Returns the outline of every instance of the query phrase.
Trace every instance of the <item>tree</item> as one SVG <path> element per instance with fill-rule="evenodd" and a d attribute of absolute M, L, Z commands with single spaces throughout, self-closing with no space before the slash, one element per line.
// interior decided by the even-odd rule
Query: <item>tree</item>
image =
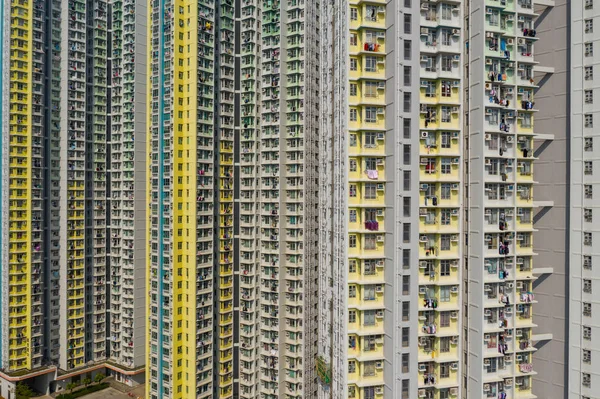
<path fill-rule="evenodd" d="M 84 378 L 82 382 L 86 388 L 89 384 L 91 384 L 92 380 L 89 378 Z"/>
<path fill-rule="evenodd" d="M 66 385 L 66 389 L 70 391 L 71 394 L 73 390 L 73 389 L 77 387 L 77 384 L 73 382 L 71 382 Z"/>
<path fill-rule="evenodd" d="M 19 382 L 16 387 L 16 396 L 18 399 L 22 399 L 31 398 L 31 397 L 35 396 L 35 392 L 26 384 L 25 383 Z"/>
<path fill-rule="evenodd" d="M 105 377 L 105 375 L 101 373 L 100 373 L 96 374 L 96 375 L 94 379 L 95 382 L 98 383 L 102 382 L 102 381 Z"/>

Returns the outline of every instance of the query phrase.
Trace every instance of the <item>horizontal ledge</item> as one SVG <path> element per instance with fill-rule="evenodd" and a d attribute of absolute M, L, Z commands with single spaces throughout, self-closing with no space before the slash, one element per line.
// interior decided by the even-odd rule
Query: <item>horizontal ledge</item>
<path fill-rule="evenodd" d="M 535 140 L 554 140 L 555 136 L 554 134 L 536 134 L 534 137 Z"/>
<path fill-rule="evenodd" d="M 547 333 L 543 334 L 533 334 L 532 336 L 532 340 L 535 341 L 545 341 L 552 340 L 553 338 L 553 334 L 551 333 Z"/>
<path fill-rule="evenodd" d="M 554 205 L 554 201 L 548 200 L 550 201 L 534 201 L 534 204 L 533 202 L 534 207 L 553 207 Z"/>
<path fill-rule="evenodd" d="M 555 68 L 553 67 L 537 65 L 535 65 L 534 68 L 534 72 L 536 72 L 548 74 L 548 73 L 553 74 L 555 70 Z"/>
<path fill-rule="evenodd" d="M 543 268 L 534 268 L 533 270 L 533 274 L 552 274 L 553 272 L 553 268 L 551 267 L 547 267 Z"/>

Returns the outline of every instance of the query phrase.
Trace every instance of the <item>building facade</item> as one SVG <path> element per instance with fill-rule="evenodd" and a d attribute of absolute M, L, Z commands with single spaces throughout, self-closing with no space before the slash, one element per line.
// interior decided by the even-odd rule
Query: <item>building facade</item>
<path fill-rule="evenodd" d="M 132 55 L 125 74 L 128 84 L 121 82 L 123 53 L 132 54 L 145 46 L 145 34 L 141 28 L 134 34 L 136 17 L 142 24 L 146 17 L 144 4 L 129 3 L 124 22 L 122 4 L 103 2 L 52 2 L 18 1 L 3 3 L 2 26 L 4 58 L 3 71 L 2 152 L 2 299 L 1 396 L 14 396 L 15 383 L 29 383 L 42 393 L 63 389 L 67 382 L 88 378 L 99 372 L 114 375 L 118 380 L 131 385 L 143 380 L 144 362 L 145 246 L 143 237 L 134 237 L 134 219 L 145 221 L 146 206 L 143 200 L 134 204 L 133 194 L 135 189 L 145 194 L 145 119 L 132 113 L 134 105 L 145 108 L 144 79 L 134 80 L 134 68 L 145 77 L 145 63 L 135 63 Z M 124 118 L 124 128 L 130 136 L 123 155 L 120 141 Z M 123 90 L 127 98 L 127 112 L 119 106 Z M 123 23 L 131 36 L 122 39 Z M 120 164 L 122 155 L 130 163 Z M 122 195 L 130 200 L 121 203 Z M 133 144 L 133 133 L 139 137 Z"/>

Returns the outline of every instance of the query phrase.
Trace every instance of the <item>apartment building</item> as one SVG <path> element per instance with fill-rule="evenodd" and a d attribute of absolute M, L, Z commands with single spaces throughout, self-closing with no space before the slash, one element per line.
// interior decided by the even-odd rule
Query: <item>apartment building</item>
<path fill-rule="evenodd" d="M 146 76 L 144 62 L 133 64 L 133 54 L 124 76 L 128 83 L 120 82 L 123 53 L 132 54 L 145 47 L 145 34 L 141 28 L 134 35 L 136 17 L 143 23 L 145 6 L 141 3 L 130 3 L 125 18 L 122 10 L 112 13 L 113 8 L 123 7 L 122 3 L 109 4 L 101 0 L 92 2 L 73 1 L 65 2 L 18 1 L 3 3 L 2 26 L 4 57 L 3 71 L 2 222 L 2 310 L 5 315 L 2 324 L 0 395 L 11 398 L 18 382 L 31 383 L 39 392 L 53 392 L 64 388 L 66 383 L 91 377 L 98 372 L 114 375 L 118 380 L 131 385 L 143 380 L 145 318 L 142 314 L 145 300 L 145 238 L 133 236 L 135 228 L 145 225 L 145 202 L 133 200 L 134 190 L 145 194 L 144 119 L 133 114 L 135 105 L 145 109 L 145 95 L 138 92 L 145 86 L 143 79 L 133 82 L 136 69 L 140 77 Z M 117 144 L 122 128 L 130 135 L 126 152 Z M 122 89 L 127 95 L 127 111 L 119 106 Z M 131 35 L 120 42 L 123 26 Z M 127 189 L 114 182 L 119 180 L 128 185 Z M 122 155 L 129 160 L 120 165 Z M 139 137 L 133 145 L 133 133 Z"/>

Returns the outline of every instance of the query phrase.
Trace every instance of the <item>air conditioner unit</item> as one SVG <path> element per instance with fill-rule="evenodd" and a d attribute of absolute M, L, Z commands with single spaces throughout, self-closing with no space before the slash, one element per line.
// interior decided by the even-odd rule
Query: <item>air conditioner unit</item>
<path fill-rule="evenodd" d="M 384 286 L 382 284 L 378 284 L 376 287 L 376 292 L 381 293 L 384 291 Z"/>
<path fill-rule="evenodd" d="M 383 361 L 377 361 L 376 364 L 376 369 L 382 369 L 383 367 Z"/>
<path fill-rule="evenodd" d="M 457 242 L 458 240 L 458 235 L 451 235 L 450 239 L 452 240 L 450 241 Z"/>
<path fill-rule="evenodd" d="M 382 209 L 377 209 L 377 216 L 382 217 L 380 216 L 384 216 L 384 210 Z"/>
<path fill-rule="evenodd" d="M 428 162 L 428 158 L 423 157 L 421 158 L 420 159 L 420 164 L 422 165 L 426 165 Z"/>
<path fill-rule="evenodd" d="M 512 87 L 510 87 L 507 89 L 507 93 L 512 94 L 514 90 Z"/>
<path fill-rule="evenodd" d="M 459 158 L 453 158 L 451 161 L 451 163 L 457 165 L 455 164 L 459 164 L 460 160 Z"/>
<path fill-rule="evenodd" d="M 459 184 L 457 183 L 453 183 L 451 187 L 452 190 L 458 190 L 459 188 Z"/>
<path fill-rule="evenodd" d="M 378 31 L 377 33 L 377 37 L 380 38 L 385 38 L 385 32 L 383 31 Z"/>
<path fill-rule="evenodd" d="M 377 133 L 377 140 L 381 140 L 380 141 L 385 139 L 385 133 Z"/>
<path fill-rule="evenodd" d="M 507 191 L 513 191 L 514 189 L 514 185 L 508 185 L 507 187 Z"/>
<path fill-rule="evenodd" d="M 384 163 L 384 159 L 382 158 L 378 158 L 376 162 L 377 165 L 383 165 Z"/>
<path fill-rule="evenodd" d="M 457 396 L 458 394 L 458 388 L 454 387 L 455 388 L 450 388 L 450 395 L 453 396 Z"/>
<path fill-rule="evenodd" d="M 507 16 L 506 14 L 506 19 L 510 21 L 514 20 L 514 14 L 508 14 Z"/>
<path fill-rule="evenodd" d="M 453 293 L 458 293 L 459 289 L 459 287 L 457 286 L 452 286 L 450 290 Z"/>
<path fill-rule="evenodd" d="M 460 61 L 460 55 L 456 54 L 455 56 L 454 54 L 454 61 Z"/>
<path fill-rule="evenodd" d="M 490 141 L 491 139 L 491 134 L 485 134 L 484 139 L 485 137 L 485 141 Z"/>
<path fill-rule="evenodd" d="M 512 289 L 514 286 L 515 285 L 511 282 L 510 282 L 506 284 L 507 288 Z"/>
<path fill-rule="evenodd" d="M 421 56 L 420 61 L 423 62 L 427 62 L 429 61 L 429 57 L 427 56 Z"/>
<path fill-rule="evenodd" d="M 420 190 L 423 191 L 427 190 L 429 186 L 427 185 L 429 184 L 421 184 L 420 186 Z"/>
<path fill-rule="evenodd" d="M 420 32 L 422 34 L 427 35 L 429 33 L 429 29 L 425 27 L 421 27 Z"/>
<path fill-rule="evenodd" d="M 460 132 L 455 132 L 457 131 L 453 132 L 452 133 L 452 138 L 459 138 L 460 134 Z"/>
<path fill-rule="evenodd" d="M 526 43 L 525 39 L 521 38 L 518 39 L 518 44 L 520 45 L 524 45 Z"/>
<path fill-rule="evenodd" d="M 517 257 L 516 262 L 517 264 L 522 265 L 524 262 L 524 258 L 522 257 Z"/>
<path fill-rule="evenodd" d="M 517 331 L 516 329 L 515 336 L 518 337 L 522 337 L 522 331 L 523 330 L 519 329 Z"/>
<path fill-rule="evenodd" d="M 521 355 L 516 355 L 516 361 L 520 363 L 521 362 L 523 361 L 523 356 Z"/>
<path fill-rule="evenodd" d="M 455 208 L 456 209 L 452 209 L 451 212 L 452 215 L 458 215 L 459 211 L 459 210 Z"/>
<path fill-rule="evenodd" d="M 377 191 L 384 191 L 385 189 L 385 185 L 383 183 L 379 183 L 378 185 L 377 183 Z"/>
<path fill-rule="evenodd" d="M 508 136 L 506 139 L 507 143 L 513 143 L 514 138 L 512 137 L 514 136 Z"/>
<path fill-rule="evenodd" d="M 485 90 L 491 90 L 492 86 L 491 83 L 485 83 Z"/>
<path fill-rule="evenodd" d="M 425 364 L 424 363 L 420 363 L 418 367 L 418 368 L 420 372 L 425 372 L 426 370 L 427 369 Z"/>
<path fill-rule="evenodd" d="M 421 398 L 425 398 L 426 396 L 426 390 L 424 389 L 419 389 L 418 392 L 418 397 Z"/>
<path fill-rule="evenodd" d="M 452 34 L 457 36 L 458 35 L 460 34 L 460 30 L 458 29 L 453 29 L 452 32 Z"/>
<path fill-rule="evenodd" d="M 427 236 L 426 235 L 422 235 L 419 237 L 419 241 L 422 242 L 427 242 L 429 241 Z"/>
<path fill-rule="evenodd" d="M 427 138 L 428 136 L 428 131 L 421 131 L 421 138 Z"/>
<path fill-rule="evenodd" d="M 385 82 L 381 81 L 382 82 L 378 82 L 378 89 L 385 89 Z"/>
<path fill-rule="evenodd" d="M 492 60 L 491 58 L 487 58 L 486 60 L 486 64 L 488 65 L 492 65 Z"/>
<path fill-rule="evenodd" d="M 487 166 L 491 165 L 491 159 L 487 158 L 485 160 L 485 165 Z"/>
<path fill-rule="evenodd" d="M 380 309 L 376 311 L 376 317 L 379 318 L 383 318 L 384 316 L 384 310 Z"/>
<path fill-rule="evenodd" d="M 425 269 L 427 267 L 428 263 L 427 261 L 420 261 L 419 264 L 419 268 L 421 269 Z"/>
<path fill-rule="evenodd" d="M 451 318 L 456 320 L 457 318 L 458 320 L 458 313 L 457 311 L 453 311 L 452 313 L 451 311 Z"/>
<path fill-rule="evenodd" d="M 419 294 L 421 295 L 425 295 L 427 290 L 426 289 L 425 287 L 419 287 Z"/>
<path fill-rule="evenodd" d="M 384 390 L 384 388 L 380 386 L 379 386 L 375 388 L 375 393 L 380 395 L 383 394 Z"/>
<path fill-rule="evenodd" d="M 384 114 L 384 109 L 383 107 L 379 107 L 378 109 L 377 107 L 377 114 L 381 114 L 380 115 Z"/>
<path fill-rule="evenodd" d="M 384 242 L 385 238 L 384 237 L 386 236 L 382 235 L 377 235 L 377 242 Z"/>

